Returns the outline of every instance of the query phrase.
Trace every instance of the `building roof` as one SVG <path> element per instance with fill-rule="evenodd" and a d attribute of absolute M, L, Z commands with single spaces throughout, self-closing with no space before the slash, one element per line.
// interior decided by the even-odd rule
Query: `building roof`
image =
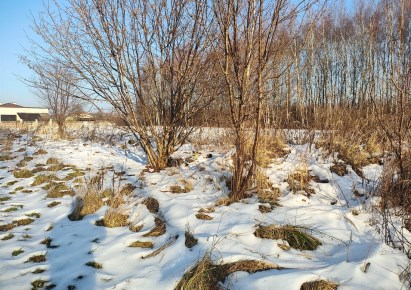
<path fill-rule="evenodd" d="M 25 108 L 25 107 L 18 105 L 15 103 L 7 103 L 3 104 L 0 104 L 0 107 L 5 108 Z"/>

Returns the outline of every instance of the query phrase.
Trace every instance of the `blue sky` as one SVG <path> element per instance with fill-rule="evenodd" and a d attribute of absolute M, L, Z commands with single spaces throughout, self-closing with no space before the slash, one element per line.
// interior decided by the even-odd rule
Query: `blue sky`
<path fill-rule="evenodd" d="M 28 77 L 32 74 L 25 66 L 18 61 L 18 55 L 24 53 L 23 47 L 29 48 L 29 44 L 25 33 L 32 34 L 31 29 L 31 13 L 37 17 L 43 6 L 42 0 L 0 0 L 0 37 L 1 41 L 0 46 L 0 103 L 15 102 L 24 106 L 41 106 L 41 102 L 26 85 L 19 80 L 16 75 Z M 352 6 L 353 0 L 345 0 L 348 6 Z"/>
<path fill-rule="evenodd" d="M 1 41 L 0 46 L 0 103 L 13 102 L 27 106 L 41 106 L 40 101 L 33 94 L 15 75 L 15 74 L 27 77 L 31 75 L 30 71 L 22 64 L 18 60 L 18 55 L 24 52 L 22 47 L 28 47 L 28 42 L 26 38 L 26 32 L 30 34 L 31 17 L 30 13 L 37 16 L 42 7 L 42 0 L 0 0 L 0 37 Z"/>

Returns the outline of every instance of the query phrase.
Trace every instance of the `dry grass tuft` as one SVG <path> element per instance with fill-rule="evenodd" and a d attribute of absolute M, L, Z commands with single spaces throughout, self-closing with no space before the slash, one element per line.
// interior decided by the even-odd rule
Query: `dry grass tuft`
<path fill-rule="evenodd" d="M 152 242 L 148 241 L 144 242 L 145 241 L 136 241 L 132 243 L 128 246 L 130 247 L 147 248 L 153 249 L 154 245 Z"/>
<path fill-rule="evenodd" d="M 32 171 L 25 169 L 21 169 L 23 170 L 17 170 L 13 171 L 13 173 L 14 177 L 19 178 L 29 178 L 34 176 L 34 173 L 33 175 Z"/>
<path fill-rule="evenodd" d="M 310 187 L 309 183 L 312 177 L 311 176 L 306 166 L 302 166 L 302 167 L 291 173 L 289 175 L 287 179 L 289 186 L 293 193 L 301 192 L 301 191 L 305 192 L 308 197 L 315 193 L 315 191 L 311 188 Z"/>
<path fill-rule="evenodd" d="M 290 247 L 300 250 L 314 250 L 322 244 L 319 240 L 305 232 L 306 228 L 302 227 L 288 225 L 282 226 L 270 225 L 268 226 L 260 226 L 254 233 L 256 237 L 275 240 L 283 240 L 287 241 Z"/>
<path fill-rule="evenodd" d="M 156 198 L 150 197 L 146 197 L 142 202 L 142 204 L 146 206 L 149 211 L 154 214 L 158 212 L 159 210 L 159 203 Z"/>
<path fill-rule="evenodd" d="M 10 233 L 6 235 L 1 238 L 2 241 L 3 239 L 3 241 L 12 239 L 15 235 Z"/>
<path fill-rule="evenodd" d="M 68 188 L 64 182 L 60 182 L 56 183 L 57 182 L 51 182 L 46 186 L 42 188 L 46 188 L 50 187 L 50 188 L 46 197 L 49 198 L 60 198 L 66 195 L 74 196 L 74 192 Z"/>
<path fill-rule="evenodd" d="M 60 204 L 61 204 L 61 202 L 55 201 L 52 202 L 47 205 L 47 207 L 52 208 Z"/>
<path fill-rule="evenodd" d="M 128 216 L 121 213 L 118 209 L 110 208 L 109 208 L 106 213 L 102 219 L 96 222 L 96 225 L 101 226 L 110 227 L 108 228 L 121 227 L 127 226 L 129 225 L 128 220 Z"/>
<path fill-rule="evenodd" d="M 211 220 L 214 219 L 210 216 L 203 213 L 197 213 L 196 216 L 197 219 L 206 220 Z"/>
<path fill-rule="evenodd" d="M 34 220 L 30 218 L 23 218 L 25 219 L 21 219 L 13 221 L 13 223 L 17 226 L 25 226 L 30 224 L 34 222 Z"/>
<path fill-rule="evenodd" d="M 300 290 L 335 290 L 338 288 L 338 284 L 331 281 L 323 280 L 316 280 L 314 281 L 306 282 L 301 285 Z"/>
<path fill-rule="evenodd" d="M 50 281 L 40 279 L 36 279 L 36 280 L 31 283 L 31 284 L 33 287 L 33 289 L 40 289 L 44 288 L 44 286 Z"/>
<path fill-rule="evenodd" d="M 186 230 L 185 233 L 185 245 L 187 248 L 191 248 L 195 246 L 198 243 L 198 239 L 195 238 L 191 232 L 192 231 Z"/>
<path fill-rule="evenodd" d="M 224 282 L 227 276 L 237 271 L 242 271 L 250 273 L 275 269 L 284 269 L 277 265 L 261 261 L 248 260 L 244 260 L 221 265 L 214 264 L 211 260 L 210 254 L 207 253 L 195 266 L 185 273 L 175 289 L 182 290 L 190 289 L 209 290 L 220 290 L 221 288 L 219 284 Z"/>
<path fill-rule="evenodd" d="M 155 225 L 153 229 L 149 232 L 143 235 L 143 237 L 156 237 L 165 234 L 166 230 L 166 225 L 164 221 L 159 217 L 155 217 Z"/>
<path fill-rule="evenodd" d="M 220 198 L 216 201 L 215 206 L 229 206 L 232 202 L 229 197 L 223 197 L 221 198 Z"/>
<path fill-rule="evenodd" d="M 170 186 L 170 187 L 169 191 L 176 194 L 183 193 L 187 193 L 193 190 L 193 186 L 191 182 L 185 179 L 179 179 L 179 180 L 178 184 Z"/>
<path fill-rule="evenodd" d="M 96 269 L 101 269 L 103 268 L 102 264 L 94 261 L 89 261 L 91 262 L 88 262 L 84 265 L 95 268 Z"/>
<path fill-rule="evenodd" d="M 51 157 L 47 159 L 46 164 L 49 165 L 55 164 L 59 164 L 60 162 L 57 158 Z"/>
<path fill-rule="evenodd" d="M 96 187 L 90 186 L 83 189 L 86 191 L 83 196 L 77 196 L 74 202 L 72 213 L 68 217 L 70 220 L 75 221 L 83 219 L 84 216 L 95 213 L 99 209 L 104 205 L 100 191 L 98 191 Z"/>
<path fill-rule="evenodd" d="M 136 225 L 132 224 L 129 226 L 129 230 L 132 232 L 137 232 L 141 231 L 141 229 L 145 226 L 142 224 Z"/>
<path fill-rule="evenodd" d="M 12 198 L 9 196 L 1 196 L 0 198 L 0 202 L 2 202 L 10 200 Z"/>
<path fill-rule="evenodd" d="M 47 261 L 46 256 L 45 254 L 41 254 L 39 255 L 35 255 L 30 257 L 25 263 L 31 262 L 32 263 L 40 263 L 45 262 Z"/>
<path fill-rule="evenodd" d="M 16 250 L 15 249 L 12 253 L 12 256 L 17 256 L 25 252 L 24 251 L 21 247 L 20 249 Z"/>
<path fill-rule="evenodd" d="M 130 196 L 137 187 L 129 183 L 126 184 L 121 188 L 120 193 L 122 195 Z"/>
<path fill-rule="evenodd" d="M 65 180 L 71 180 L 75 178 L 84 176 L 85 174 L 84 172 L 79 170 L 75 170 L 75 171 L 68 174 L 64 179 Z"/>
<path fill-rule="evenodd" d="M 339 162 L 334 164 L 330 167 L 330 171 L 333 172 L 339 176 L 343 176 L 349 173 L 348 172 L 346 165 L 343 163 Z"/>
<path fill-rule="evenodd" d="M 287 146 L 285 142 L 284 136 L 280 134 L 276 134 L 275 136 L 269 136 L 265 135 L 260 137 L 259 147 L 257 153 L 256 159 L 257 163 L 260 167 L 265 168 L 271 163 L 273 159 L 277 158 L 281 158 L 285 156 L 290 153 L 290 150 L 286 148 Z"/>
<path fill-rule="evenodd" d="M 38 149 L 40 150 L 35 151 L 33 155 L 44 155 L 48 153 L 47 151 L 43 149 Z"/>

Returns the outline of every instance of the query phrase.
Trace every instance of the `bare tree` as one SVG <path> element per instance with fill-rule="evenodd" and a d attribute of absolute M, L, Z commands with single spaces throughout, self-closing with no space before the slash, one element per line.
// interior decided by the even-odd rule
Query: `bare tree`
<path fill-rule="evenodd" d="M 40 55 L 33 55 L 32 53 L 31 58 L 29 55 L 20 57 L 21 61 L 28 66 L 34 74 L 32 78 L 19 77 L 24 83 L 33 88 L 35 94 L 40 98 L 42 102 L 49 110 L 51 116 L 58 126 L 58 134 L 60 138 L 64 138 L 66 134 L 66 121 L 67 117 L 76 112 L 84 105 L 84 101 L 79 95 L 78 86 L 80 82 L 72 70 L 59 60 L 41 57 Z"/>
<path fill-rule="evenodd" d="M 198 84 L 206 75 L 208 65 L 206 61 L 208 18 L 207 0 L 197 1 L 134 1 L 130 0 L 108 1 L 84 0 L 68 0 L 64 7 L 54 0 L 54 8 L 46 7 L 46 11 L 40 20 L 34 22 L 34 29 L 52 52 L 65 61 L 75 70 L 84 84 L 82 90 L 94 98 L 101 99 L 111 104 L 139 142 L 146 154 L 150 165 L 157 169 L 164 168 L 171 153 L 183 143 L 191 132 L 190 122 L 209 102 L 203 96 Z"/>
<path fill-rule="evenodd" d="M 226 1 L 218 0 L 213 2 L 213 10 L 219 30 L 219 46 L 224 57 L 221 61 L 220 66 L 225 79 L 225 95 L 230 107 L 230 114 L 235 136 L 236 155 L 234 161 L 234 174 L 232 184 L 231 198 L 235 200 L 243 198 L 249 186 L 257 166 L 256 156 L 259 149 L 259 141 L 262 130 L 262 106 L 269 92 L 268 64 L 276 63 L 277 58 L 283 53 L 289 45 L 290 33 L 286 33 L 286 26 L 294 21 L 296 16 L 301 12 L 306 10 L 314 1 L 300 1 L 295 5 L 291 5 L 291 1 L 284 0 L 272 1 L 261 0 L 255 1 L 230 0 Z"/>

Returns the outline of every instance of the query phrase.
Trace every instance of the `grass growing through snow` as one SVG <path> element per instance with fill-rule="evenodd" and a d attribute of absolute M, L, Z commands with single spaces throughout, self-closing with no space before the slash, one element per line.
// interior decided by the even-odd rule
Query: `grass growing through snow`
<path fill-rule="evenodd" d="M 14 177 L 19 178 L 29 178 L 34 176 L 34 175 L 31 171 L 26 169 L 21 169 L 23 170 L 17 170 L 13 171 L 13 173 Z"/>
<path fill-rule="evenodd" d="M 148 241 L 136 241 L 132 243 L 128 246 L 131 247 L 146 248 L 150 248 L 150 249 L 154 247 L 154 244 L 152 242 Z"/>
<path fill-rule="evenodd" d="M 256 237 L 275 240 L 283 240 L 287 241 L 290 247 L 300 250 L 314 250 L 322 244 L 319 240 L 305 232 L 306 228 L 295 226 L 288 225 L 282 226 L 270 225 L 268 226 L 260 226 L 254 233 Z"/>
<path fill-rule="evenodd" d="M 102 264 L 94 261 L 89 261 L 91 262 L 88 262 L 84 265 L 95 268 L 96 269 L 101 269 L 103 268 Z"/>
<path fill-rule="evenodd" d="M 338 284 L 331 281 L 323 280 L 316 280 L 314 281 L 306 282 L 301 285 L 300 290 L 336 290 L 338 286 Z"/>

